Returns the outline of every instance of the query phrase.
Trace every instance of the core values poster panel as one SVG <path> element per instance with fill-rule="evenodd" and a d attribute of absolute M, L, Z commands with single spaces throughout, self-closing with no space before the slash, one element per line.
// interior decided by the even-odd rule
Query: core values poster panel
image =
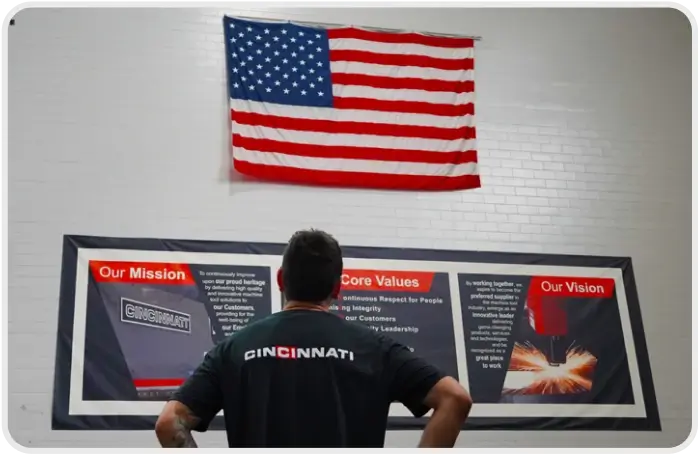
<path fill-rule="evenodd" d="M 406 346 L 419 355 L 426 358 L 445 373 L 457 379 L 458 370 L 451 298 L 448 273 L 440 273 L 420 271 L 346 269 L 342 276 L 342 289 L 339 301 L 330 308 L 346 320 L 364 325 L 378 333 L 388 336 Z"/>
<path fill-rule="evenodd" d="M 623 268 L 603 266 L 620 260 L 585 258 L 593 267 L 554 256 L 521 256 L 502 254 L 357 248 L 344 248 L 345 260 L 341 294 L 330 310 L 338 316 L 395 339 L 460 381 L 472 394 L 475 404 L 467 427 L 472 429 L 603 428 L 652 429 L 659 425 L 634 285 L 627 292 Z M 165 400 L 188 377 L 210 347 L 281 308 L 283 301 L 273 278 L 281 262 L 283 245 L 85 237 L 65 237 L 53 419 L 55 428 L 112 429 L 150 429 Z M 428 419 L 412 419 L 404 406 L 393 404 L 389 424 L 392 429 L 422 428 Z M 211 429 L 223 427 L 219 420 Z"/>

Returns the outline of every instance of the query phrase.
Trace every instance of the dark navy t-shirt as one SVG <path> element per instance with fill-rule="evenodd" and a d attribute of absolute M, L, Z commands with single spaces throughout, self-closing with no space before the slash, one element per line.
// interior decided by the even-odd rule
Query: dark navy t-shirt
<path fill-rule="evenodd" d="M 305 310 L 291 310 L 277 313 L 251 325 L 217 345 L 206 355 L 203 362 L 172 398 L 186 405 L 202 421 L 194 431 L 205 431 L 216 414 L 223 409 L 229 447 L 383 447 L 388 413 L 391 402 L 401 402 L 418 418 L 430 410 L 422 404 L 428 392 L 445 375 L 404 346 L 364 326 L 349 322 L 329 312 Z"/>

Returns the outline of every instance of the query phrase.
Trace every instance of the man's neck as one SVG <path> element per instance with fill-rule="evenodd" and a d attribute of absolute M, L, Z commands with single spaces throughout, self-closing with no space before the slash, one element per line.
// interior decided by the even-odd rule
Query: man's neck
<path fill-rule="evenodd" d="M 289 310 L 309 310 L 314 311 L 329 312 L 329 303 L 327 302 L 318 304 L 316 303 L 310 303 L 298 301 L 288 301 L 282 310 L 288 311 Z"/>

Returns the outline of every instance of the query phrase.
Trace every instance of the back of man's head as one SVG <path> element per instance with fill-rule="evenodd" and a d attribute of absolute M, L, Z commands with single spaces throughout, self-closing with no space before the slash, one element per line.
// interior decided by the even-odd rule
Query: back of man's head
<path fill-rule="evenodd" d="M 282 271 L 283 292 L 286 300 L 307 303 L 322 304 L 333 296 L 339 285 L 343 268 L 343 263 L 341 249 L 337 241 L 330 235 L 322 231 L 310 229 L 297 232 L 290 239 L 283 256 Z"/>

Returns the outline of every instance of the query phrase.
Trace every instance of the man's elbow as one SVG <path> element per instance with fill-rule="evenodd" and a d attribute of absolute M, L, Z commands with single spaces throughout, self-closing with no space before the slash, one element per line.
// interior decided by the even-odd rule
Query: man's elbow
<path fill-rule="evenodd" d="M 458 383 L 454 380 L 452 380 L 442 393 L 435 409 L 441 408 L 448 409 L 448 411 L 464 421 L 469 415 L 473 403 L 470 394 Z"/>
<path fill-rule="evenodd" d="M 463 421 L 467 418 L 469 414 L 473 404 L 472 399 L 470 395 L 466 390 L 461 388 L 461 392 L 455 392 L 451 397 L 453 407 L 455 412 L 461 417 Z"/>
<path fill-rule="evenodd" d="M 173 426 L 174 420 L 174 416 L 163 413 L 158 418 L 155 424 L 155 429 L 156 437 L 161 441 L 166 440 L 172 437 Z"/>

